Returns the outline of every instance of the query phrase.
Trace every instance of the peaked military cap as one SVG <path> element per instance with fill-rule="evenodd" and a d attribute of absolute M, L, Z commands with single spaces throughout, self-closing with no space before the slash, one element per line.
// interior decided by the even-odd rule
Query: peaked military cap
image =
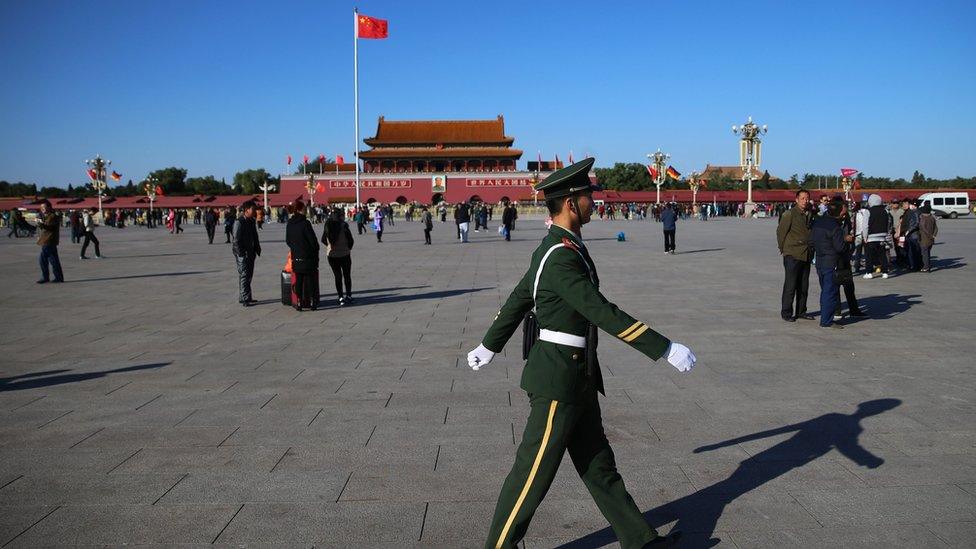
<path fill-rule="evenodd" d="M 566 196 L 586 190 L 597 191 L 602 189 L 598 186 L 593 184 L 589 178 L 589 172 L 596 160 L 591 157 L 558 170 L 536 185 L 535 190 L 544 192 L 546 199 Z"/>

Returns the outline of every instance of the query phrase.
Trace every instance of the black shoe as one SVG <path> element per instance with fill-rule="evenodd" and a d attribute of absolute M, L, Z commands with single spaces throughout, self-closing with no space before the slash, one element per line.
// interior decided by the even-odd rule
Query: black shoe
<path fill-rule="evenodd" d="M 849 312 L 850 316 L 853 317 L 867 317 L 868 315 L 862 311 L 858 310 L 857 311 L 853 311 Z"/>
<path fill-rule="evenodd" d="M 293 308 L 298 312 L 302 312 L 302 306 L 298 305 L 294 305 Z"/>
<path fill-rule="evenodd" d="M 806 314 L 800 314 L 802 315 L 797 315 L 795 318 L 799 320 L 817 320 L 815 319 L 817 318 L 812 315 Z"/>
<path fill-rule="evenodd" d="M 795 322 L 796 319 L 792 317 L 788 316 L 781 316 L 782 320 L 788 322 Z"/>
<path fill-rule="evenodd" d="M 674 531 L 665 536 L 660 536 L 644 545 L 644 549 L 658 549 L 672 547 L 676 542 L 680 540 L 682 533 L 679 531 Z"/>
<path fill-rule="evenodd" d="M 825 329 L 829 328 L 838 329 L 844 329 L 844 326 L 835 322 L 825 326 L 824 325 L 820 325 L 821 328 L 825 328 Z"/>
<path fill-rule="evenodd" d="M 49 280 L 43 279 L 35 281 L 38 284 L 44 284 L 49 282 Z"/>

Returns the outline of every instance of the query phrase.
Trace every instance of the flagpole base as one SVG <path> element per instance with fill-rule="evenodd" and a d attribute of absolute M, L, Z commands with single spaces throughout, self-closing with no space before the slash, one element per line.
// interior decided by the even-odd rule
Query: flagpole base
<path fill-rule="evenodd" d="M 751 217 L 756 210 L 756 202 L 746 202 L 743 206 L 743 213 L 744 217 Z"/>

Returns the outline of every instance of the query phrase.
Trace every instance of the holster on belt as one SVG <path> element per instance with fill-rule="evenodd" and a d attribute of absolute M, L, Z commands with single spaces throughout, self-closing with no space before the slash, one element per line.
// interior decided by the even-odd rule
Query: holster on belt
<path fill-rule="evenodd" d="M 536 315 L 532 310 L 525 315 L 523 322 L 523 333 L 522 356 L 523 360 L 527 360 L 530 352 L 532 348 L 535 344 L 539 337 L 539 327 Z"/>
<path fill-rule="evenodd" d="M 585 338 L 586 342 L 585 351 L 585 355 L 586 373 L 587 377 L 594 377 L 598 366 L 597 359 L 597 342 L 598 330 L 596 325 L 588 322 Z"/>

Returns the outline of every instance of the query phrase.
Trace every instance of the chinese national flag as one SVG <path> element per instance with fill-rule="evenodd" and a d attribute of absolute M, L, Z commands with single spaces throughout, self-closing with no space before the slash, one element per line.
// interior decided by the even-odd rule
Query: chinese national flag
<path fill-rule="evenodd" d="M 292 158 L 291 155 L 287 155 L 287 165 L 289 165 L 290 166 L 292 162 Z"/>
<path fill-rule="evenodd" d="M 342 165 L 345 163 L 342 155 L 338 155 L 337 154 L 335 163 L 338 165 Z"/>
<path fill-rule="evenodd" d="M 322 182 L 317 182 L 315 188 L 315 192 L 320 193 L 325 191 L 325 188 Z"/>
<path fill-rule="evenodd" d="M 159 196 L 164 196 L 164 192 L 162 187 L 158 185 L 157 185 L 154 190 L 155 190 L 155 194 Z"/>
<path fill-rule="evenodd" d="M 86 173 L 93 182 L 97 179 L 97 175 L 94 169 L 88 169 Z"/>
<path fill-rule="evenodd" d="M 357 16 L 357 37 L 364 39 L 384 39 L 388 37 L 388 21 L 359 14 Z"/>
<path fill-rule="evenodd" d="M 307 154 L 303 156 L 303 163 L 307 165 L 309 160 L 309 156 Z"/>
<path fill-rule="evenodd" d="M 652 180 L 656 180 L 657 179 L 659 174 L 657 170 L 652 166 L 647 166 L 648 173 L 650 174 Z"/>

